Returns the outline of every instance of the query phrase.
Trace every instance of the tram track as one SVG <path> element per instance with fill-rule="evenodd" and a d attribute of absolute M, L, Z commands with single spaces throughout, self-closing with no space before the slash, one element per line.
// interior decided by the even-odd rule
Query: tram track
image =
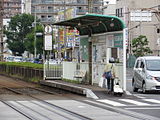
<path fill-rule="evenodd" d="M 37 120 L 35 119 L 31 116 L 27 114 L 26 114 L 18 109 L 14 106 L 1 99 L 0 98 L 0 102 L 2 102 L 4 104 L 8 106 L 19 113 L 24 116 L 30 120 Z"/>
<path fill-rule="evenodd" d="M 14 109 L 21 114 L 27 118 L 31 120 L 52 120 L 54 119 L 49 117 L 51 116 L 44 114 L 45 113 L 55 114 L 54 115 L 54 116 L 58 116 L 65 120 L 92 120 L 92 119 L 85 116 L 83 115 L 85 114 L 80 114 L 77 112 L 73 111 L 73 110 L 62 105 L 58 104 L 53 100 L 52 102 L 47 100 L 46 99 L 45 101 L 43 96 L 42 98 L 31 93 L 33 92 L 43 94 L 41 95 L 45 95 L 47 94 L 55 96 L 59 95 L 59 93 L 63 93 L 63 92 L 56 91 L 56 93 L 53 88 L 45 86 L 38 86 L 34 87 L 23 84 L 16 81 L 14 82 L 20 86 L 22 87 L 18 88 L 13 88 L 9 87 L 9 89 L 7 87 L 7 90 L 11 90 L 11 91 L 17 93 L 15 94 L 26 96 L 32 98 L 29 102 L 25 101 L 15 101 L 9 102 L 11 101 L 4 102 L 13 109 Z M 113 112 L 119 113 L 120 112 L 115 109 L 111 108 L 104 106 L 106 107 L 99 105 L 90 103 L 90 102 L 79 100 L 73 96 L 65 96 L 65 98 L 73 100 L 79 103 L 84 104 L 81 106 L 83 107 L 83 105 L 89 105 L 92 106 L 106 110 L 108 110 L 108 109 Z M 42 112 L 35 110 L 35 108 L 41 109 L 41 111 L 46 111 L 43 113 L 44 112 Z M 29 91 L 31 90 L 32 92 L 27 92 L 24 90 L 21 89 L 25 89 Z M 40 92 L 35 92 L 35 91 L 39 91 Z M 30 111 L 31 112 L 26 112 L 26 111 Z M 0 87 L 2 86 L 0 83 Z M 3 86 L 3 88 L 5 87 L 7 86 Z M 120 113 L 124 114 L 123 112 Z"/>
<path fill-rule="evenodd" d="M 30 93 L 24 93 L 23 90 L 21 91 L 22 88 L 20 89 L 11 88 L 0 84 L 0 87 L 10 91 L 19 95 L 21 95 L 29 97 L 35 100 L 33 102 L 33 100 L 29 102 L 34 106 L 43 108 L 43 111 L 49 112 L 53 114 L 55 114 L 62 117 L 63 119 L 68 120 L 91 120 L 91 119 L 87 117 L 74 112 L 68 110 L 64 108 L 58 106 L 36 97 Z M 53 119 L 36 110 L 33 110 L 35 109 L 19 102 L 15 101 L 9 102 L 11 101 L 6 102 L 5 100 L 1 99 L 0 100 L 1 102 L 15 110 L 24 116 L 31 120 L 42 120 L 35 117 L 38 116 L 44 120 L 51 120 Z M 44 90 L 39 88 L 27 87 L 24 89 L 28 89 L 28 88 L 33 90 L 33 89 L 37 91 L 43 92 L 49 94 L 55 95 L 55 93 L 50 91 Z M 33 115 L 29 115 L 31 114 L 24 111 L 32 111 L 31 113 L 37 114 L 35 115 L 37 116 Z M 34 102 L 37 101 L 37 103 Z M 49 107 L 50 109 L 47 108 Z M 29 104 L 28 102 L 27 104 Z M 20 107 L 17 107 L 18 106 Z"/>

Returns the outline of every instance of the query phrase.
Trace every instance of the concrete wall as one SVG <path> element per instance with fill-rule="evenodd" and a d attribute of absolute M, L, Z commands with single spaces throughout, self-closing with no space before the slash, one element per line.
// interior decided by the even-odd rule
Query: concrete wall
<path fill-rule="evenodd" d="M 68 61 L 65 62 L 64 60 L 63 65 L 63 78 L 65 79 L 76 80 L 76 78 L 74 76 L 77 69 L 76 70 L 77 64 L 77 62 L 66 62 Z M 88 63 L 86 62 L 82 63 L 80 63 L 80 70 L 87 71 L 88 71 Z"/>
<path fill-rule="evenodd" d="M 64 60 L 63 65 L 63 78 L 66 79 L 75 80 L 75 81 L 78 79 L 74 78 L 74 74 L 76 70 L 76 67 L 77 63 L 75 62 L 65 62 Z M 92 78 L 93 84 L 97 84 L 96 85 L 98 84 L 100 79 L 102 76 L 104 69 L 105 63 L 93 63 L 92 66 L 93 66 L 92 69 Z M 115 66 L 116 77 L 118 77 L 120 79 L 121 83 L 122 86 L 123 80 L 123 64 L 121 63 L 116 63 Z M 89 72 L 88 71 L 88 64 L 87 62 L 84 62 L 80 63 L 80 70 L 85 71 Z M 85 81 L 88 81 L 86 78 Z"/>
<path fill-rule="evenodd" d="M 105 5 L 104 8 L 103 14 L 106 15 L 115 15 L 116 4 L 107 4 L 109 5 Z"/>
<path fill-rule="evenodd" d="M 25 13 L 27 13 L 31 14 L 31 0 L 25 0 Z"/>

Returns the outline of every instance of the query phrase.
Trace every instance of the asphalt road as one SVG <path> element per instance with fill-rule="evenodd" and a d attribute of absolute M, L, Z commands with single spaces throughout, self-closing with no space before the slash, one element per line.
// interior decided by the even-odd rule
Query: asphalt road
<path fill-rule="evenodd" d="M 133 72 L 131 68 L 127 69 L 127 91 L 129 91 L 132 95 L 136 97 L 136 100 L 147 104 L 134 106 L 121 107 L 124 109 L 132 111 L 139 113 L 141 113 L 152 116 L 159 118 L 160 118 L 160 113 L 159 115 L 160 109 L 160 92 L 158 93 L 154 93 L 154 92 L 146 94 L 143 94 L 141 90 L 140 90 L 137 92 L 133 92 L 132 89 L 132 80 L 133 74 L 132 74 Z M 134 103 L 134 101 L 131 102 Z"/>

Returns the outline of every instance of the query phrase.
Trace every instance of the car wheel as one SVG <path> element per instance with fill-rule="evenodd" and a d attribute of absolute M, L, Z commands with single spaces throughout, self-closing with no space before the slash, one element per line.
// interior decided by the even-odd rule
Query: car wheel
<path fill-rule="evenodd" d="M 138 92 L 138 88 L 136 87 L 135 86 L 134 78 L 132 82 L 133 92 Z"/>
<path fill-rule="evenodd" d="M 142 91 L 144 94 L 147 93 L 146 88 L 146 84 L 145 81 L 142 85 Z"/>

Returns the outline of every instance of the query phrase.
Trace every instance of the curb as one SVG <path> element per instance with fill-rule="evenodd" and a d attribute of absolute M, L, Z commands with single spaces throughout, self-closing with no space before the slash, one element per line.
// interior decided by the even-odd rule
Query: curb
<path fill-rule="evenodd" d="M 58 82 L 51 80 L 53 81 L 49 80 L 44 80 L 40 81 L 40 84 L 45 85 L 52 87 L 58 88 L 64 90 L 65 90 L 78 94 L 86 96 L 87 98 L 98 99 L 99 99 L 94 93 L 91 89 L 81 87 L 69 84 L 62 83 Z"/>

